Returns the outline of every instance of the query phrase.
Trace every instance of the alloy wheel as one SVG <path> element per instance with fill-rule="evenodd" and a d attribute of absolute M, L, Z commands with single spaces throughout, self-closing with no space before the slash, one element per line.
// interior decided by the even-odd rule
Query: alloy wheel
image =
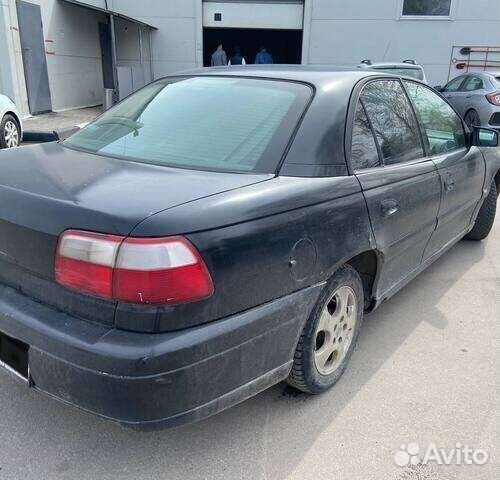
<path fill-rule="evenodd" d="M 316 329 L 315 337 L 316 343 L 314 353 L 314 359 L 316 368 L 321 375 L 330 375 L 337 369 L 344 359 L 348 351 L 352 341 L 355 329 L 357 316 L 357 300 L 354 290 L 348 286 L 340 286 L 332 295 L 324 307 Z"/>
<path fill-rule="evenodd" d="M 13 121 L 9 120 L 4 124 L 4 138 L 7 148 L 15 147 L 19 145 L 19 133 L 17 125 Z"/>

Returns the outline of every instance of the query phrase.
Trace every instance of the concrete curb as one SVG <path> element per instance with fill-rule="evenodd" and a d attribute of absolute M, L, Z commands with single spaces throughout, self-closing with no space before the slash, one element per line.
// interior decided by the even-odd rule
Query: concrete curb
<path fill-rule="evenodd" d="M 70 128 L 52 131 L 23 131 L 23 141 L 34 142 L 40 142 L 42 143 L 63 140 L 67 138 L 80 129 L 80 127 L 76 126 Z"/>

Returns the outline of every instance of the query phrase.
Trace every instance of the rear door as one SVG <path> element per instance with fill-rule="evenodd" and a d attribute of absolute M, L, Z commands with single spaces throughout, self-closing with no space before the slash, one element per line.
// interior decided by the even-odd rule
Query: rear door
<path fill-rule="evenodd" d="M 352 137 L 351 156 L 351 166 L 361 185 L 367 204 L 378 250 L 382 253 L 384 265 L 380 273 L 377 296 L 382 296 L 405 279 L 409 274 L 420 266 L 425 248 L 436 226 L 441 187 L 437 169 L 433 162 L 426 158 L 418 125 L 409 101 L 400 80 L 372 80 L 364 86 L 357 104 Z"/>
<path fill-rule="evenodd" d="M 488 88 L 491 89 L 491 84 L 487 79 L 483 79 L 480 75 L 470 75 L 466 80 L 462 87 L 463 93 L 463 102 L 464 119 L 468 125 L 479 126 L 482 124 L 481 114 L 484 107 L 489 113 L 490 109 L 490 105 L 486 97 L 488 93 Z M 488 124 L 489 118 L 484 118 L 484 124 Z"/>
<path fill-rule="evenodd" d="M 466 135 L 463 123 L 455 111 L 438 95 L 424 85 L 409 81 L 404 81 L 405 85 L 415 107 L 424 135 L 424 139 L 432 159 L 438 169 L 442 186 L 442 198 L 438 218 L 438 224 L 425 253 L 426 258 L 438 252 L 459 237 L 464 235 L 472 220 L 473 214 L 481 198 L 485 175 L 485 160 L 477 147 L 467 148 Z"/>
<path fill-rule="evenodd" d="M 462 116 L 465 114 L 464 107 L 464 94 L 461 89 L 467 77 L 466 75 L 461 75 L 448 83 L 443 90 L 442 94 L 453 106 Z"/>

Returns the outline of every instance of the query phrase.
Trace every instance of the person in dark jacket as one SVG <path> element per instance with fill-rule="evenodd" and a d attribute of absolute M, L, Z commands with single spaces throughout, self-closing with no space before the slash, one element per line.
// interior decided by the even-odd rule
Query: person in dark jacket
<path fill-rule="evenodd" d="M 257 54 L 255 58 L 255 64 L 274 64 L 273 57 L 267 50 L 266 47 L 262 46 L 260 50 Z"/>
<path fill-rule="evenodd" d="M 211 66 L 226 66 L 227 64 L 227 56 L 225 51 L 224 51 L 222 42 L 221 42 L 213 53 L 211 57 Z"/>
<path fill-rule="evenodd" d="M 234 53 L 231 57 L 229 61 L 229 65 L 246 65 L 246 61 L 239 46 L 234 47 Z"/>

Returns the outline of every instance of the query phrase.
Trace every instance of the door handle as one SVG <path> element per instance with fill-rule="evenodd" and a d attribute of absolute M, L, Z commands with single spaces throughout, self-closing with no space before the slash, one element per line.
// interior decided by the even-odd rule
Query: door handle
<path fill-rule="evenodd" d="M 381 212 L 384 217 L 388 217 L 393 215 L 396 214 L 399 210 L 400 206 L 398 202 L 396 200 L 392 199 L 386 199 L 388 200 L 383 200 L 381 203 Z"/>

